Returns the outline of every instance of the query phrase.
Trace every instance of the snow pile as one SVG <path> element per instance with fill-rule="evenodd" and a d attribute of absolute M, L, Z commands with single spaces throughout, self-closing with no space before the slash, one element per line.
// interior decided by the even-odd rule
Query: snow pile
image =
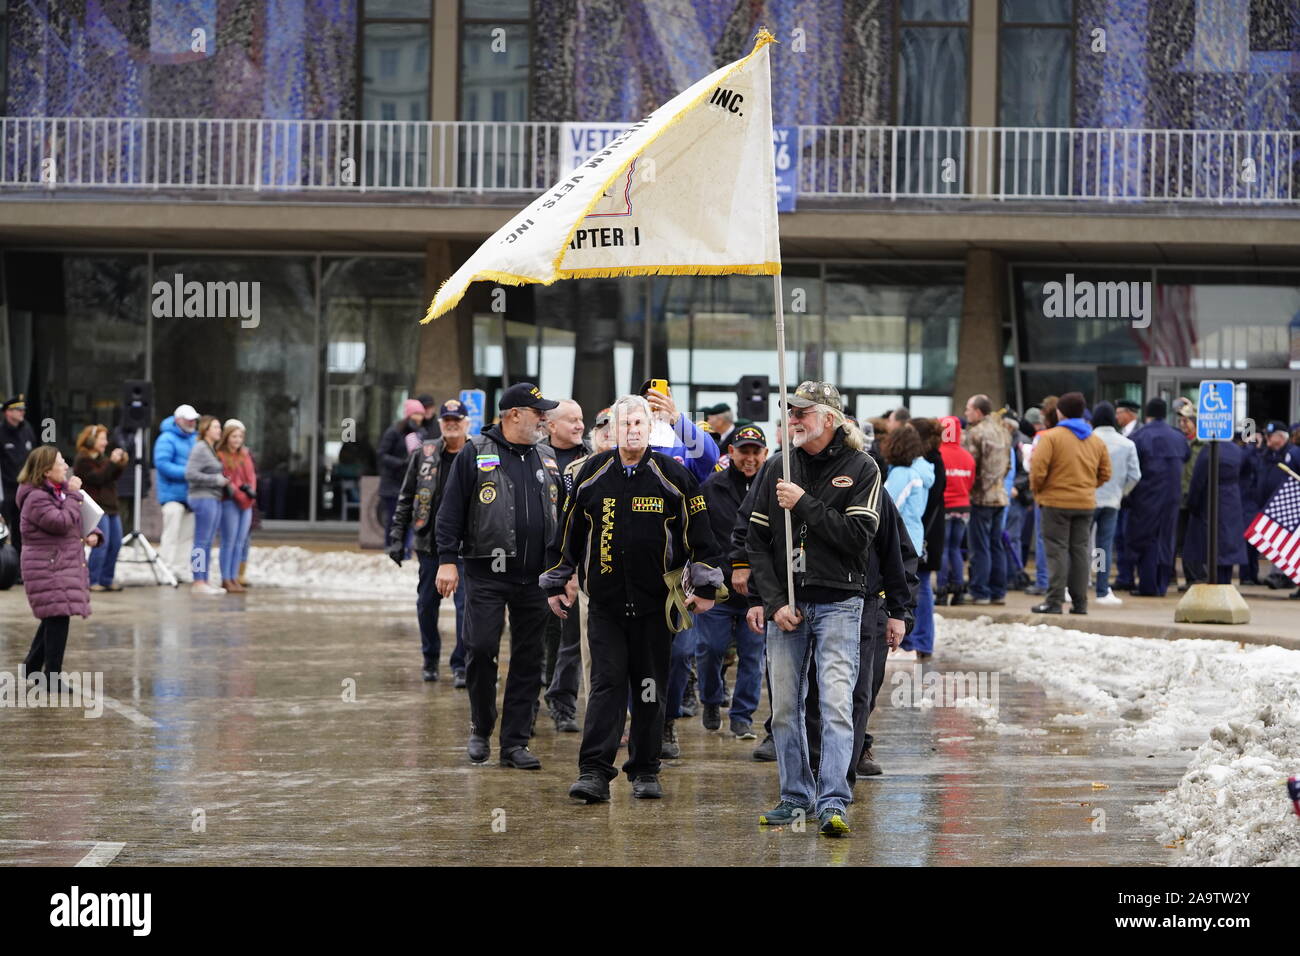
<path fill-rule="evenodd" d="M 1243 646 L 1227 640 L 1162 640 L 1085 634 L 1048 625 L 993 625 L 987 617 L 972 621 L 937 618 L 939 646 L 960 656 L 963 662 L 996 668 L 1016 678 L 1040 684 L 1080 704 L 1083 713 L 1057 715 L 1051 723 L 1108 728 L 1111 741 L 1139 753 L 1197 748 L 1183 780 L 1159 802 L 1136 811 L 1141 820 L 1162 827 L 1162 840 L 1184 846 L 1181 863 L 1192 865 L 1300 865 L 1300 823 L 1286 794 L 1286 776 L 1300 772 L 1300 652 L 1274 646 Z"/>
<path fill-rule="evenodd" d="M 248 579 L 255 586 L 309 590 L 326 597 L 337 594 L 359 594 L 415 598 L 418 578 L 418 560 L 413 557 L 399 568 L 384 553 L 345 551 L 316 552 L 297 547 L 254 547 L 249 552 Z M 146 564 L 118 564 L 117 583 L 125 585 L 153 584 L 152 572 Z M 212 580 L 219 578 L 219 549 L 212 549 Z"/>

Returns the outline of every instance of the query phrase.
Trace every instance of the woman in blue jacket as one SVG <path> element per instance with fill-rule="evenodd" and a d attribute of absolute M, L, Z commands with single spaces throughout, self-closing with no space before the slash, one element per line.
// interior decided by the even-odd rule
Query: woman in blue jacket
<path fill-rule="evenodd" d="M 914 548 L 924 561 L 926 547 L 924 517 L 931 487 L 935 484 L 935 468 L 924 456 L 924 445 L 915 427 L 909 423 L 897 427 L 887 436 L 883 448 L 886 463 L 890 466 L 885 483 L 886 490 L 897 507 Z M 903 645 L 903 650 L 915 650 L 919 656 L 928 657 L 933 651 L 933 597 L 929 573 L 922 573 L 917 596 L 916 626 Z"/>

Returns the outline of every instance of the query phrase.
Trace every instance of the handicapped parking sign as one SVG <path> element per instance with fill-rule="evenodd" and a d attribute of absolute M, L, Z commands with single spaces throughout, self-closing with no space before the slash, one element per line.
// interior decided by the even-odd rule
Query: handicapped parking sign
<path fill-rule="evenodd" d="M 479 435 L 484 424 L 485 392 L 481 389 L 462 389 L 460 393 L 460 400 L 466 411 L 469 424 L 469 435 Z"/>
<path fill-rule="evenodd" d="M 1227 441 L 1232 439 L 1234 431 L 1234 405 L 1235 387 L 1232 381 L 1210 380 L 1200 382 L 1197 418 L 1197 438 L 1204 441 Z"/>

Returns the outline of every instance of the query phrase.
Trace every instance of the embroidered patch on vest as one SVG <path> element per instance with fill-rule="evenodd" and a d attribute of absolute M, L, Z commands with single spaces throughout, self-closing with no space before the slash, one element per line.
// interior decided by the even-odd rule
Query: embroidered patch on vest
<path fill-rule="evenodd" d="M 478 496 L 480 502 L 485 505 L 490 504 L 497 498 L 497 491 L 494 485 L 489 483 L 482 486 Z"/>
<path fill-rule="evenodd" d="M 482 471 L 486 472 L 492 470 L 500 465 L 500 459 L 498 455 L 494 454 L 484 454 L 476 456 L 477 467 Z"/>
<path fill-rule="evenodd" d="M 701 493 L 690 498 L 688 502 L 688 513 L 693 515 L 707 508 L 704 497 Z"/>
<path fill-rule="evenodd" d="M 853 478 L 847 475 L 841 475 L 833 478 L 831 482 L 833 486 L 842 488 L 851 487 L 853 484 Z"/>
<path fill-rule="evenodd" d="M 662 498 L 656 497 L 644 497 L 638 496 L 632 498 L 632 508 L 633 512 L 653 512 L 662 513 L 664 509 L 664 503 Z"/>

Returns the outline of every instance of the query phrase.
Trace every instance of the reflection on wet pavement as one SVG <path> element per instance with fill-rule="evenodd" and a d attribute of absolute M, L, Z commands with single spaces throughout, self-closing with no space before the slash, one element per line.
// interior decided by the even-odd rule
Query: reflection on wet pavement
<path fill-rule="evenodd" d="M 465 753 L 469 714 L 464 692 L 452 689 L 444 659 L 442 683 L 422 683 L 413 594 L 410 601 L 321 599 L 308 594 L 261 588 L 241 597 L 197 599 L 184 591 L 140 588 L 96 597 L 94 618 L 73 622 L 66 667 L 103 672 L 107 693 L 121 705 L 92 720 L 75 710 L 0 708 L 0 863 L 69 865 L 101 842 L 123 843 L 111 865 L 640 864 L 658 865 L 805 864 L 1164 864 L 1174 857 L 1128 811 L 1178 783 L 1188 755 L 1135 755 L 1109 746 L 1098 729 L 1055 726 L 1050 719 L 1075 708 L 1038 687 L 998 674 L 1001 732 L 966 708 L 891 706 L 892 667 L 871 725 L 884 775 L 858 782 L 849 814 L 853 835 L 837 841 L 790 830 L 763 831 L 755 818 L 777 802 L 777 768 L 751 760 L 754 743 L 704 731 L 697 718 L 678 722 L 683 758 L 665 764 L 663 801 L 634 801 L 625 778 L 614 782 L 612 803 L 590 807 L 570 802 L 565 793 L 575 776 L 580 734 L 557 734 L 543 711 L 531 749 L 544 761 L 541 773 L 498 768 L 495 737 L 490 763 L 471 767 Z M 19 588 L 0 595 L 2 669 L 15 672 L 35 628 Z M 951 673 L 965 668 L 941 647 L 929 668 Z"/>

